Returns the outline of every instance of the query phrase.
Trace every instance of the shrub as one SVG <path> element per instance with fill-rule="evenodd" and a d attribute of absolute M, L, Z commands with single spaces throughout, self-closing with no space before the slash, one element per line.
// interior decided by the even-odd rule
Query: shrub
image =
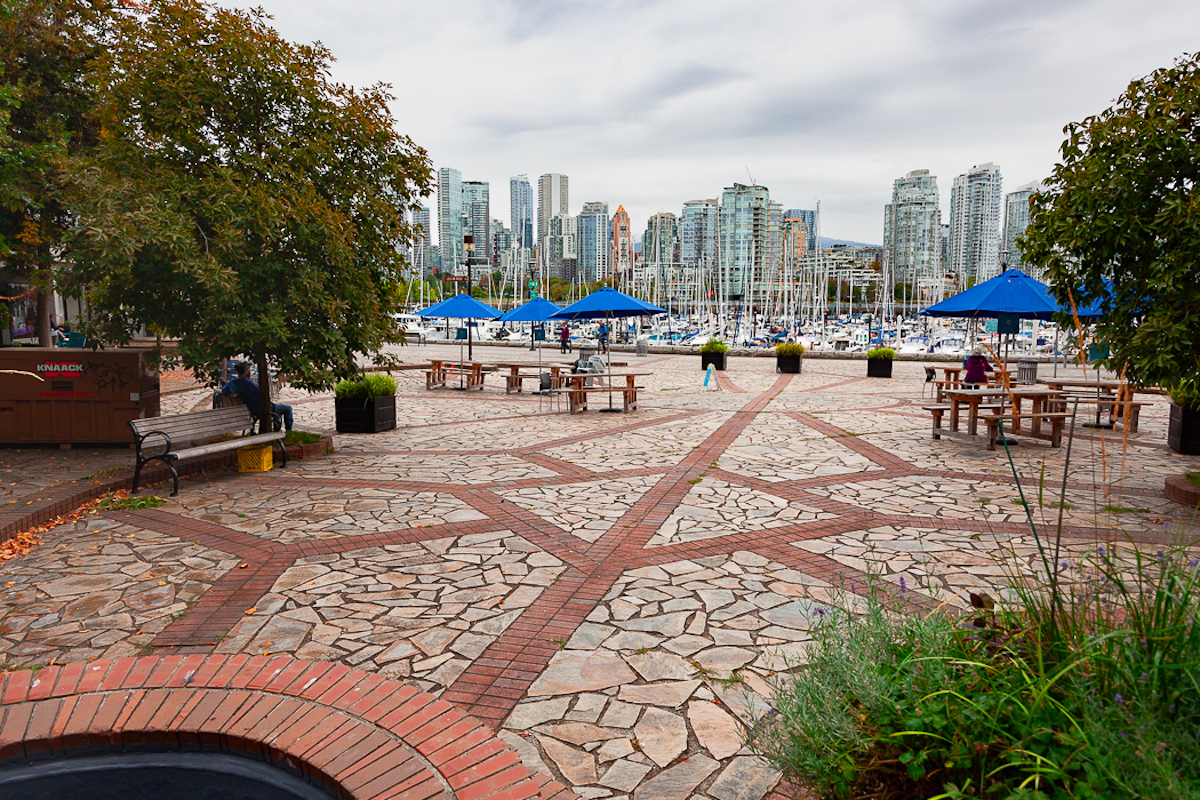
<path fill-rule="evenodd" d="M 883 347 L 879 347 L 869 350 L 866 355 L 870 359 L 876 359 L 893 360 L 896 352 L 891 348 Z"/>
<path fill-rule="evenodd" d="M 700 347 L 700 352 L 706 354 L 725 354 L 729 349 L 727 344 L 720 340 L 715 338 L 710 338 Z"/>
<path fill-rule="evenodd" d="M 777 356 L 799 356 L 804 354 L 805 350 L 803 345 L 799 343 L 781 343 L 776 346 L 775 351 Z"/>
<path fill-rule="evenodd" d="M 748 742 L 795 783 L 819 797 L 960 798 L 1200 798 L 1200 762 L 1193 756 L 1200 744 L 1200 568 L 1187 551 L 1143 557 L 1135 548 L 1123 561 L 1102 547 L 1085 563 L 1061 563 L 1074 582 L 1071 591 L 1039 591 L 1014 583 L 1023 603 L 1019 611 L 998 610 L 986 595 L 973 595 L 970 620 L 942 610 L 916 614 L 872 591 L 861 615 L 818 606 L 807 667 L 777 687 L 773 708 L 748 731 Z"/>
<path fill-rule="evenodd" d="M 335 397 L 339 399 L 360 399 L 364 400 L 375 397 L 394 395 L 398 386 L 392 377 L 378 373 L 370 373 L 359 379 L 344 379 L 335 386 Z"/>
<path fill-rule="evenodd" d="M 316 443 L 321 438 L 319 434 L 303 431 L 293 430 L 287 432 L 284 441 L 284 445 L 311 444 Z"/>

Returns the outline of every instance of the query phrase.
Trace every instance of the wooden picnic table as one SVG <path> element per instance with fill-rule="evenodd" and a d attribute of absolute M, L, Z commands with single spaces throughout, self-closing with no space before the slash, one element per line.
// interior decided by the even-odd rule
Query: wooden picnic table
<path fill-rule="evenodd" d="M 932 369 L 941 369 L 945 376 L 943 380 L 935 382 L 937 401 L 941 404 L 945 399 L 945 393 L 950 390 L 964 388 L 964 383 L 961 376 L 965 371 L 965 367 L 949 367 L 939 366 Z M 994 368 L 988 376 L 988 386 L 1011 386 L 1011 372 L 1000 365 L 990 365 Z"/>
<path fill-rule="evenodd" d="M 993 449 L 999 437 L 999 422 L 1008 421 L 1013 425 L 1011 432 L 1049 441 L 1055 447 L 1059 446 L 1063 422 L 1068 415 L 1055 407 L 1062 394 L 1054 390 L 1035 387 L 1003 388 L 999 386 L 981 389 L 952 389 L 945 392 L 947 404 L 927 407 L 933 415 L 932 435 L 936 440 L 943 436 L 961 441 L 980 442 L 986 438 L 989 449 Z M 978 427 L 981 418 L 988 422 L 988 433 L 986 437 L 980 435 Z M 941 421 L 945 411 L 949 411 L 949 426 L 943 427 Z M 995 410 L 994 414 L 982 417 L 979 412 L 984 409 Z M 1042 430 L 1042 422 L 1048 422 L 1052 428 L 1048 434 Z M 1029 431 L 1022 430 L 1022 420 L 1030 420 Z M 963 408 L 966 407 L 966 430 L 962 430 Z M 1021 408 L 1027 399 L 1031 408 L 1026 412 Z M 1005 401 L 1012 401 L 1012 410 L 1005 410 Z"/>
<path fill-rule="evenodd" d="M 637 389 L 645 388 L 636 384 L 636 378 L 652 375 L 654 373 L 634 372 L 606 373 L 575 373 L 562 376 L 569 386 L 559 391 L 567 393 L 570 413 L 580 413 L 587 410 L 587 397 L 589 393 L 600 392 L 611 394 L 615 392 L 622 394 L 622 409 L 626 412 L 637 409 Z M 589 379 L 607 379 L 611 376 L 612 380 L 607 387 L 600 385 L 592 386 L 586 385 Z M 616 379 L 622 377 L 626 379 L 624 387 L 615 386 Z"/>
<path fill-rule="evenodd" d="M 447 386 L 448 378 L 453 375 L 460 376 L 460 388 L 482 390 L 484 383 L 484 364 L 480 362 L 464 362 L 453 360 L 431 359 L 430 366 L 426 371 L 427 389 Z M 466 378 L 465 386 L 462 386 L 462 377 Z"/>
<path fill-rule="evenodd" d="M 1091 423 L 1088 427 L 1112 427 L 1119 421 L 1126 425 L 1130 432 L 1136 432 L 1141 404 L 1134 401 L 1135 389 L 1128 381 L 1112 379 L 1066 379 L 1050 378 L 1043 381 L 1048 387 L 1061 391 L 1065 397 L 1071 397 L 1090 404 L 1094 403 L 1097 407 L 1095 423 Z M 1106 408 L 1109 412 L 1109 420 L 1107 424 L 1101 422 L 1101 414 Z M 1128 411 L 1128 420 L 1124 419 Z"/>

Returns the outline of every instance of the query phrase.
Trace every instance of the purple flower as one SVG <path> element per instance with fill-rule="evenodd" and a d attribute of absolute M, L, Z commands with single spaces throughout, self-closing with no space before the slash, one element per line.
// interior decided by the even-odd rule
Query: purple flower
<path fill-rule="evenodd" d="M 822 607 L 815 608 L 815 612 L 818 616 L 823 617 L 827 614 L 826 610 Z"/>
<path fill-rule="evenodd" d="M 1175 704 L 1170 704 L 1168 708 L 1168 712 L 1171 714 L 1175 713 L 1176 708 Z"/>
<path fill-rule="evenodd" d="M 906 592 L 908 589 L 905 577 L 902 575 L 899 580 L 900 586 L 902 592 Z"/>
<path fill-rule="evenodd" d="M 1107 556 L 1106 549 L 1104 546 L 1100 546 L 1098 551 L 1100 556 L 1103 557 Z"/>
<path fill-rule="evenodd" d="M 1123 696 L 1118 693 L 1114 698 L 1117 705 L 1123 706 L 1125 702 Z"/>

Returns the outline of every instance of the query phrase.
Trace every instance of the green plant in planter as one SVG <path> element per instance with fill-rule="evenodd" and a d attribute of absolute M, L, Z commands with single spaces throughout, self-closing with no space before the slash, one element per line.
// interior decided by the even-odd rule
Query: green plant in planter
<path fill-rule="evenodd" d="M 1178 406 L 1193 411 L 1200 411 L 1200 378 L 1192 377 L 1169 382 L 1164 382 L 1163 387 Z"/>
<path fill-rule="evenodd" d="M 869 350 L 866 355 L 868 359 L 874 359 L 893 360 L 896 352 L 891 348 L 883 347 L 879 347 Z"/>
<path fill-rule="evenodd" d="M 372 373 L 364 376 L 360 379 L 344 379 L 335 386 L 335 398 L 340 399 L 357 399 L 366 400 L 371 398 L 392 395 L 396 394 L 397 384 L 392 377 L 377 373 Z"/>
<path fill-rule="evenodd" d="M 725 354 L 729 350 L 727 343 L 715 338 L 710 338 L 701 346 L 700 351 L 703 354 Z"/>
<path fill-rule="evenodd" d="M 804 354 L 805 350 L 804 346 L 799 343 L 781 343 L 776 346 L 775 351 L 777 356 L 800 356 Z"/>

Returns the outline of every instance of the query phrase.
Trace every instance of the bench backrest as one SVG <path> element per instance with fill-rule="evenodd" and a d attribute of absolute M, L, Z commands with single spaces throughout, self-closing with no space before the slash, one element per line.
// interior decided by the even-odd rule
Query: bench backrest
<path fill-rule="evenodd" d="M 131 421 L 130 425 L 139 437 L 153 431 L 165 433 L 175 445 L 191 441 L 210 438 L 224 434 L 247 430 L 253 426 L 253 419 L 245 405 L 238 402 L 237 406 L 176 415 L 144 418 Z M 154 445 L 155 441 L 149 441 L 147 445 Z"/>

